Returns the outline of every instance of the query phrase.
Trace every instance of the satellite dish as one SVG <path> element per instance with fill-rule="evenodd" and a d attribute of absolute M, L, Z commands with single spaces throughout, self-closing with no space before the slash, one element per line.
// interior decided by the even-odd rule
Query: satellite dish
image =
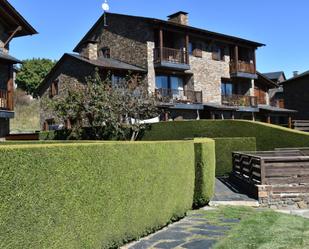
<path fill-rule="evenodd" d="M 107 0 L 105 0 L 105 1 L 102 5 L 102 9 L 106 12 L 108 12 L 110 9 L 109 4 L 108 6 Z"/>

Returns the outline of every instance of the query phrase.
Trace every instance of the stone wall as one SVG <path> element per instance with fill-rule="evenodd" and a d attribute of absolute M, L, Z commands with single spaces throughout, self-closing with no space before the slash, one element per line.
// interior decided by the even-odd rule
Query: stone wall
<path fill-rule="evenodd" d="M 9 123 L 9 119 L 0 118 L 0 138 L 2 138 L 8 135 L 9 133 L 10 128 Z"/>
<path fill-rule="evenodd" d="M 70 59 L 64 62 L 58 69 L 45 85 L 44 93 L 41 99 L 40 118 L 40 124 L 42 128 L 44 123 L 48 119 L 54 119 L 54 114 L 50 112 L 46 111 L 45 103 L 42 99 L 49 97 L 49 88 L 53 81 L 58 83 L 58 89 L 59 95 L 65 95 L 68 85 L 73 86 L 79 86 L 86 83 L 85 78 L 91 76 L 95 69 L 94 67 L 85 63 L 76 60 Z"/>
<path fill-rule="evenodd" d="M 156 80 L 156 76 L 154 66 L 154 53 L 153 51 L 155 47 L 155 43 L 150 41 L 148 42 L 147 43 L 147 61 L 148 71 L 147 78 L 148 88 L 150 92 L 154 92 L 155 90 Z"/>
<path fill-rule="evenodd" d="M 285 108 L 289 109 L 296 110 L 299 112 L 295 114 L 295 119 L 305 120 L 309 120 L 309 75 L 304 77 L 303 77 L 287 83 L 283 85 L 284 91 L 284 100 Z"/>
<path fill-rule="evenodd" d="M 308 208 L 309 204 L 309 193 L 306 191 L 302 191 L 302 189 L 305 190 L 306 185 L 280 185 L 276 186 L 264 185 L 259 185 L 258 188 L 258 192 L 259 202 L 261 206 L 266 207 L 277 208 L 300 209 L 304 209 Z M 290 188 L 290 191 L 287 192 L 281 191 L 286 188 Z"/>
<path fill-rule="evenodd" d="M 205 103 L 209 102 L 214 103 L 221 103 L 221 86 L 222 78 L 230 78 L 230 71 L 229 67 L 230 57 L 227 55 L 225 55 L 225 61 L 217 61 L 212 59 L 212 53 L 207 51 L 203 51 L 203 55 L 202 58 L 195 57 L 190 55 L 190 60 L 191 72 L 195 75 L 193 76 L 194 86 L 194 91 L 203 91 L 203 102 Z M 228 54 L 228 52 L 225 53 Z"/>
<path fill-rule="evenodd" d="M 148 62 L 147 57 L 148 53 L 147 41 L 154 41 L 154 35 L 153 28 L 146 22 L 142 20 L 137 19 L 133 17 L 109 14 L 107 16 L 107 26 L 104 26 L 104 22 L 102 21 L 93 32 L 89 40 L 96 41 L 98 42 L 98 51 L 99 51 L 106 47 L 110 48 L 111 58 L 117 59 L 127 63 L 147 69 L 148 67 Z"/>

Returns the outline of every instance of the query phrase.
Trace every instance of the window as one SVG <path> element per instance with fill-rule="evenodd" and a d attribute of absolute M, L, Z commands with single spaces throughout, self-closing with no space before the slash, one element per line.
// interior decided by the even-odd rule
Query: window
<path fill-rule="evenodd" d="M 57 95 L 59 94 L 59 88 L 58 81 L 54 81 L 54 83 L 53 81 L 50 87 L 50 90 L 49 97 L 52 98 Z"/>
<path fill-rule="evenodd" d="M 233 95 L 233 84 L 229 82 L 222 82 L 221 85 L 221 95 L 224 96 L 229 96 Z"/>
<path fill-rule="evenodd" d="M 161 95 L 166 96 L 180 97 L 184 95 L 183 91 L 184 89 L 184 83 L 183 78 L 175 76 L 161 75 L 157 76 L 156 77 L 156 85 L 157 93 L 158 91 Z"/>
<path fill-rule="evenodd" d="M 202 55 L 202 52 L 203 44 L 199 42 L 190 42 L 189 45 L 189 54 L 194 56 L 196 57 L 200 57 L 201 59 Z"/>
<path fill-rule="evenodd" d="M 117 75 L 114 75 L 113 73 L 112 78 L 112 85 L 114 88 L 117 87 L 121 87 L 125 81 L 125 77 Z"/>
<path fill-rule="evenodd" d="M 212 51 L 212 59 L 215 60 L 220 61 L 224 61 L 225 59 L 225 48 L 222 46 L 214 45 Z"/>
<path fill-rule="evenodd" d="M 102 49 L 102 56 L 105 58 L 110 58 L 111 56 L 110 52 L 110 48 L 106 47 L 105 47 L 103 48 Z"/>

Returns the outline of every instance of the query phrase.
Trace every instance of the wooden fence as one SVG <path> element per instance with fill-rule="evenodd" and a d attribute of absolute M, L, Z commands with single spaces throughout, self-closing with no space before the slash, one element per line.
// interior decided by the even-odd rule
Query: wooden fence
<path fill-rule="evenodd" d="M 309 132 L 309 120 L 294 120 L 293 122 L 293 126 L 295 130 L 303 131 L 308 132 Z"/>
<path fill-rule="evenodd" d="M 233 153 L 233 175 L 250 185 L 269 185 L 292 184 L 309 184 L 309 156 L 304 155 L 304 152 L 297 150 L 284 150 L 282 151 L 278 150 L 276 151 L 252 153 Z M 308 150 L 305 150 L 308 154 Z"/>

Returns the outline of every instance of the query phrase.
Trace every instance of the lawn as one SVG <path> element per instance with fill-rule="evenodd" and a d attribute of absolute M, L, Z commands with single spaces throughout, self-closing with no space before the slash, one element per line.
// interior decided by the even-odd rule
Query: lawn
<path fill-rule="evenodd" d="M 33 132 L 37 130 L 40 130 L 40 107 L 39 100 L 33 99 L 35 100 L 32 100 L 27 103 L 17 103 L 15 107 L 15 118 L 11 120 L 11 132 Z"/>
<path fill-rule="evenodd" d="M 196 211 L 202 213 L 209 222 L 215 225 L 222 224 L 222 218 L 233 219 L 241 219 L 240 223 L 229 224 L 232 228 L 225 238 L 222 239 L 213 249 L 291 249 L 302 249 L 309 248 L 309 219 L 278 213 L 274 211 L 240 207 L 224 207 L 211 211 Z"/>

